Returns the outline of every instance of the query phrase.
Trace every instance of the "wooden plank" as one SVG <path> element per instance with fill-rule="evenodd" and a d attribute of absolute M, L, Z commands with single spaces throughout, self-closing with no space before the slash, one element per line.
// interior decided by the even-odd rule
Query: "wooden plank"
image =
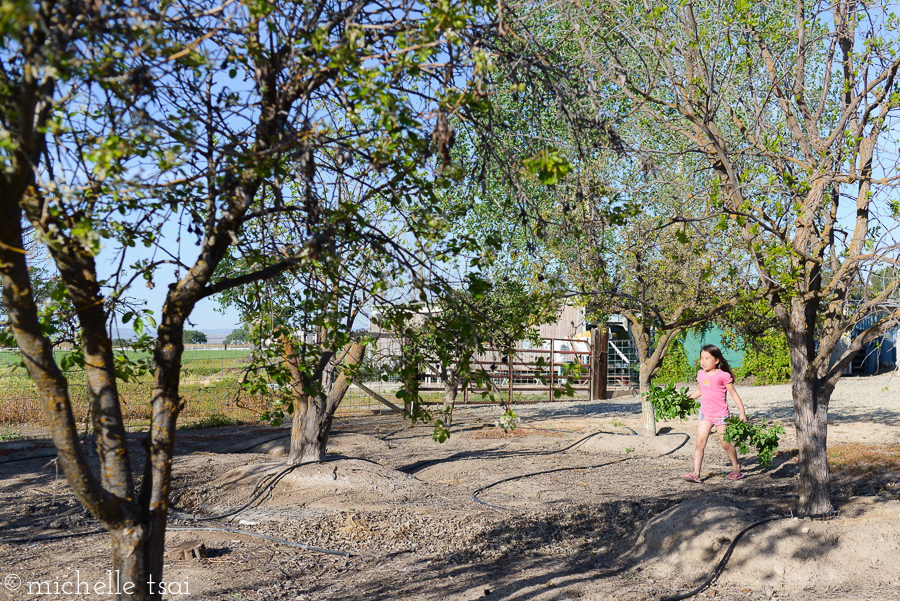
<path fill-rule="evenodd" d="M 604 328 L 601 333 L 599 345 L 600 343 L 599 363 L 598 367 L 600 375 L 598 383 L 598 396 L 600 400 L 606 400 L 608 396 L 608 357 L 609 331 Z"/>
<path fill-rule="evenodd" d="M 403 414 L 403 410 L 396 405 L 388 401 L 380 395 L 359 382 L 354 382 L 354 385 L 367 394 L 379 402 L 387 406 L 395 412 L 399 414 Z"/>

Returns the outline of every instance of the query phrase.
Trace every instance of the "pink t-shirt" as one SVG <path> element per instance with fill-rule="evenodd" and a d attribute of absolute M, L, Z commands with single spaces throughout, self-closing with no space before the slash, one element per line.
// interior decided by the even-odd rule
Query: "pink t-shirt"
<path fill-rule="evenodd" d="M 730 416 L 726 398 L 726 385 L 733 382 L 733 377 L 719 368 L 713 373 L 708 373 L 701 369 L 697 375 L 697 381 L 701 393 L 700 402 L 700 410 L 704 416 L 714 418 L 722 418 Z"/>

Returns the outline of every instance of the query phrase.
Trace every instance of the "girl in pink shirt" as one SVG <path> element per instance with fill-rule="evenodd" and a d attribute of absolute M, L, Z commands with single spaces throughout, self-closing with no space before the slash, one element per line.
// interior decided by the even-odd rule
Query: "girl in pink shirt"
<path fill-rule="evenodd" d="M 700 359 L 701 369 L 697 375 L 698 389 L 689 396 L 693 399 L 700 397 L 700 409 L 698 419 L 698 430 L 694 460 L 694 471 L 681 477 L 690 482 L 701 483 L 700 472 L 706 445 L 710 434 L 714 426 L 721 438 L 725 430 L 725 419 L 730 416 L 725 392 L 729 393 L 739 409 L 741 421 L 746 422 L 745 408 L 733 385 L 734 379 L 730 367 L 718 347 L 711 345 L 702 346 Z M 732 462 L 732 471 L 727 475 L 727 479 L 738 480 L 745 477 L 741 472 L 735 448 L 722 438 L 721 445 Z"/>

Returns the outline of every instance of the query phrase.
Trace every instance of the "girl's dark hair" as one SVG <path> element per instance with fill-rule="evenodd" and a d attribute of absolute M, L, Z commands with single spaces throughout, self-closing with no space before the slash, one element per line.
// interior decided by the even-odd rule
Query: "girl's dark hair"
<path fill-rule="evenodd" d="M 732 376 L 734 378 L 733 372 L 730 366 L 720 350 L 716 345 L 709 344 L 702 347 L 700 351 L 706 351 L 718 361 L 718 368 Z"/>

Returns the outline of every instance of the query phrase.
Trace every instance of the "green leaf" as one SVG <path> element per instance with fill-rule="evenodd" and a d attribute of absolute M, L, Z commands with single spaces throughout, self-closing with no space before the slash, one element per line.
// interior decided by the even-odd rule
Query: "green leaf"
<path fill-rule="evenodd" d="M 690 415 L 696 415 L 699 411 L 700 404 L 688 395 L 688 388 L 683 387 L 676 391 L 674 384 L 669 384 L 664 388 L 657 386 L 651 386 L 650 390 L 643 395 L 654 405 L 654 415 L 656 422 L 661 418 L 667 420 L 676 418 L 683 420 Z"/>
<path fill-rule="evenodd" d="M 558 183 L 571 171 L 572 167 L 571 163 L 564 157 L 560 156 L 557 151 L 545 149 L 530 158 L 523 160 L 523 164 L 527 172 L 537 177 L 541 184 L 548 186 L 554 185 Z"/>

